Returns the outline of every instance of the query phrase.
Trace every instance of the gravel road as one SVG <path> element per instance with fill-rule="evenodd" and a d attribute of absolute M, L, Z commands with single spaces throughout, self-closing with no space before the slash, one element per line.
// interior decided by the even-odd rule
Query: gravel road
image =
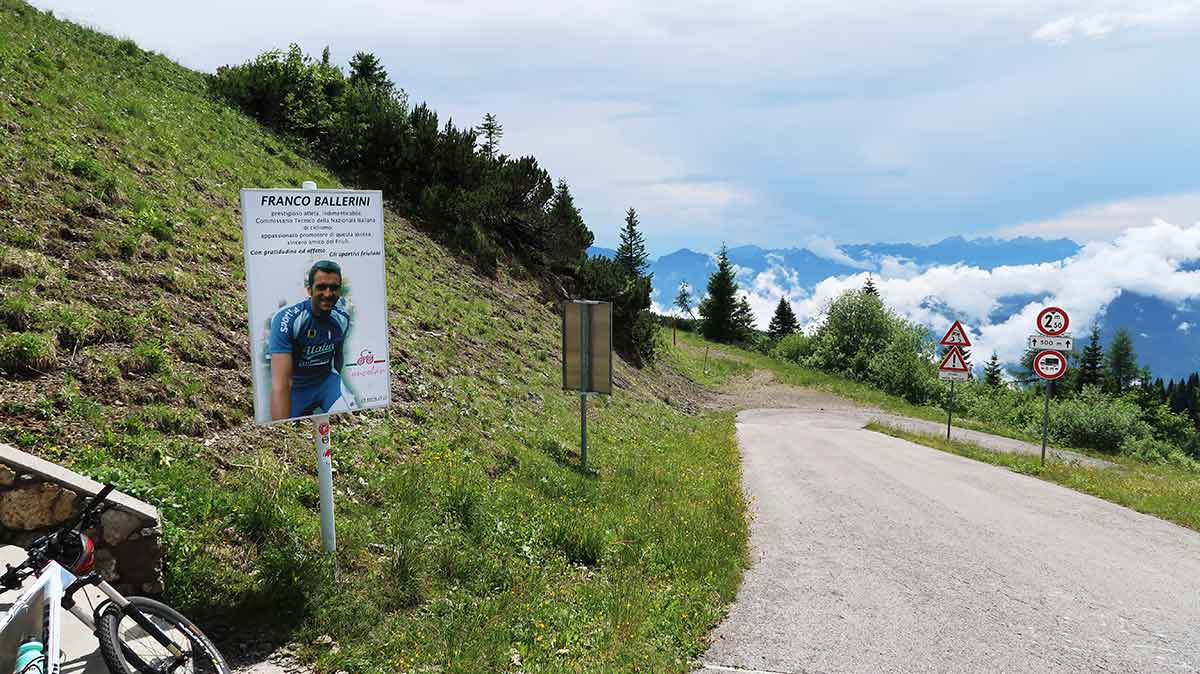
<path fill-rule="evenodd" d="M 1200 672 L 1200 534 L 1046 482 L 862 429 L 862 411 L 805 409 L 745 411 L 737 417 L 745 487 L 753 502 L 752 563 L 726 622 L 719 626 L 699 673 L 805 673 L 1155 673 Z"/>

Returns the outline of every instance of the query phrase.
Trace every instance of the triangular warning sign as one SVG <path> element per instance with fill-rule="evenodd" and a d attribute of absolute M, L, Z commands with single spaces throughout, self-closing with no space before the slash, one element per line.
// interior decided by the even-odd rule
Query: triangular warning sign
<path fill-rule="evenodd" d="M 967 347 L 972 346 L 966 331 L 957 319 L 939 343 L 942 345 Z"/>
<path fill-rule="evenodd" d="M 945 371 L 962 372 L 968 372 L 969 370 L 961 352 L 957 346 L 952 346 L 939 365 L 939 370 Z"/>

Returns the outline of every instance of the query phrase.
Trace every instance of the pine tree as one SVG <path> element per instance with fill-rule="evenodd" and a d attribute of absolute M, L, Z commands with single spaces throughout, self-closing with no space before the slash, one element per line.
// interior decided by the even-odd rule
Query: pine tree
<path fill-rule="evenodd" d="M 486 113 L 483 122 L 477 129 L 483 140 L 482 151 L 485 158 L 490 162 L 495 161 L 499 148 L 499 144 L 503 134 L 503 127 L 492 113 Z"/>
<path fill-rule="evenodd" d="M 997 387 L 1003 383 L 1002 368 L 997 354 L 994 350 L 990 359 L 985 366 L 985 383 L 990 386 Z"/>
<path fill-rule="evenodd" d="M 873 281 L 872 277 L 869 273 L 863 288 L 864 292 L 873 295 L 878 295 L 878 291 Z"/>
<path fill-rule="evenodd" d="M 564 179 L 559 179 L 547 213 L 548 236 L 549 240 L 548 251 L 552 262 L 556 267 L 573 269 L 581 263 L 594 239 L 592 232 L 587 228 L 580 211 L 575 205 L 567 183 Z"/>
<path fill-rule="evenodd" d="M 394 85 L 388 78 L 386 71 L 377 57 L 369 52 L 357 52 L 351 59 L 349 81 L 351 85 L 362 84 L 382 94 L 391 95 L 394 91 Z"/>
<path fill-rule="evenodd" d="M 1140 374 L 1131 338 L 1127 330 L 1122 327 L 1114 336 L 1105 359 L 1107 384 L 1109 392 L 1119 395 L 1125 392 Z"/>
<path fill-rule="evenodd" d="M 691 291 L 690 287 L 685 280 L 680 285 L 674 301 L 674 306 L 682 313 L 692 316 L 691 299 L 690 293 Z"/>
<path fill-rule="evenodd" d="M 1079 367 L 1079 373 L 1076 379 L 1077 386 L 1080 391 L 1086 386 L 1102 386 L 1104 382 L 1104 353 L 1100 343 L 1099 327 L 1093 326 L 1089 343 L 1083 352 Z"/>
<path fill-rule="evenodd" d="M 787 335 L 794 334 L 799 328 L 798 322 L 790 304 L 785 297 L 781 297 L 768 328 L 768 336 L 772 341 L 776 341 Z"/>
<path fill-rule="evenodd" d="M 1187 412 L 1189 416 L 1200 430 L 1200 373 L 1193 372 L 1187 379 L 1186 384 L 1181 380 L 1181 385 L 1185 390 L 1185 400 Z"/>
<path fill-rule="evenodd" d="M 1177 383 L 1172 379 L 1166 386 L 1166 403 L 1173 413 L 1181 413 L 1187 411 L 1187 391 L 1186 382 L 1182 380 Z"/>
<path fill-rule="evenodd" d="M 331 55 L 330 48 L 327 44 L 323 50 L 322 55 L 321 62 L 323 66 L 329 66 L 331 62 Z"/>
<path fill-rule="evenodd" d="M 674 307 L 681 313 L 685 313 L 690 317 L 692 314 L 691 306 L 690 289 L 685 280 L 680 284 L 677 295 L 674 300 Z M 673 323 L 673 330 L 672 335 L 673 345 L 676 344 L 676 332 L 679 320 L 678 314 Z"/>
<path fill-rule="evenodd" d="M 625 270 L 630 277 L 643 277 L 648 266 L 648 258 L 644 238 L 638 229 L 639 222 L 634 208 L 630 207 L 627 212 L 625 220 L 625 225 L 620 234 L 620 243 L 616 251 L 615 259 Z"/>
<path fill-rule="evenodd" d="M 739 342 L 750 342 L 753 338 L 755 331 L 755 317 L 751 306 L 748 301 L 747 297 L 744 295 L 739 298 L 734 310 L 733 319 L 734 339 Z"/>
<path fill-rule="evenodd" d="M 706 296 L 700 304 L 699 311 L 702 318 L 702 333 L 707 339 L 720 342 L 729 342 L 736 338 L 733 319 L 737 301 L 738 286 L 732 264 L 729 260 L 726 246 L 722 245 L 718 258 L 718 269 L 709 277 Z"/>

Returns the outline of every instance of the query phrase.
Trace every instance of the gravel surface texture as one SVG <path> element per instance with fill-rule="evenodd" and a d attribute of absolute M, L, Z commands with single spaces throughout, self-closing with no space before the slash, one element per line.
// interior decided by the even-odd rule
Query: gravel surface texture
<path fill-rule="evenodd" d="M 737 417 L 745 486 L 753 502 L 752 563 L 726 621 L 720 626 L 698 672 L 821 673 L 1155 673 L 1200 672 L 1200 534 L 1057 485 L 862 429 L 864 413 L 846 405 L 821 407 L 744 411 Z"/>

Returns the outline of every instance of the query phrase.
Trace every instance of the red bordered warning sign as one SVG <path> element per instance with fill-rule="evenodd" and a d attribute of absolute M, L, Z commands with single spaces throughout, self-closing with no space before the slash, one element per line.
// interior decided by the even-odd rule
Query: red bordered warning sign
<path fill-rule="evenodd" d="M 946 346 L 970 347 L 971 345 L 967 332 L 958 320 L 955 320 L 953 324 L 940 341 L 940 344 Z"/>
<path fill-rule="evenodd" d="M 964 357 L 958 346 L 952 346 L 944 357 L 939 366 L 939 370 L 950 372 L 968 372 L 969 370 Z"/>
<path fill-rule="evenodd" d="M 1035 357 L 1033 363 L 1033 370 L 1038 376 L 1048 380 L 1056 380 L 1063 376 L 1067 370 L 1067 362 L 1065 356 L 1058 351 L 1046 350 L 1038 353 Z"/>

